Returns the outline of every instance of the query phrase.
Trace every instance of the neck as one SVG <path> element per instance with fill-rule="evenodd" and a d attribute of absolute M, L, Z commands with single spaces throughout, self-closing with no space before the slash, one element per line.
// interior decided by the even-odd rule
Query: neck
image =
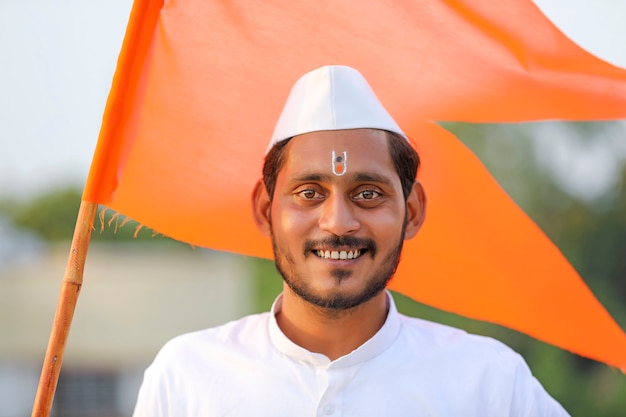
<path fill-rule="evenodd" d="M 282 307 L 276 317 L 279 326 L 285 335 L 296 344 L 310 351 L 323 354 L 333 360 L 350 353 L 375 335 L 385 322 L 389 308 L 386 292 L 382 292 L 368 301 L 354 308 L 339 311 L 319 307 L 301 299 L 285 286 L 283 294 Z"/>

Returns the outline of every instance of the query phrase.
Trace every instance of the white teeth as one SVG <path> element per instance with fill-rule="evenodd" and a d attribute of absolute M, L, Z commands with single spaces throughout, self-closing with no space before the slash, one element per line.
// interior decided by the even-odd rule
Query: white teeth
<path fill-rule="evenodd" d="M 317 250 L 316 255 L 321 258 L 328 259 L 338 259 L 342 260 L 351 259 L 355 259 L 359 257 L 361 253 L 359 250 L 349 251 L 341 251 Z"/>

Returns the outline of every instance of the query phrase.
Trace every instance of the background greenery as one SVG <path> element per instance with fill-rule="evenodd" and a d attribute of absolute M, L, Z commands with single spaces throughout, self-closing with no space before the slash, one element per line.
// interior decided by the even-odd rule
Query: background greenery
<path fill-rule="evenodd" d="M 557 245 L 622 328 L 626 328 L 626 167 L 623 163 L 614 185 L 608 191 L 593 199 L 577 197 L 566 191 L 538 161 L 536 148 L 531 139 L 532 129 L 525 126 L 500 125 L 446 124 L 481 160 L 508 193 Z M 506 343 L 525 357 L 534 373 L 548 391 L 564 405 L 573 416 L 613 417 L 626 415 L 626 375 L 607 366 L 569 353 L 503 327 L 464 318 L 423 305 L 398 294 L 394 294 L 399 308 L 404 313 L 458 327 L 474 333 L 492 336 Z M 34 232 L 47 241 L 67 240 L 71 238 L 80 199 L 80 190 L 68 188 L 49 192 L 27 201 L 7 199 L 0 200 L 0 213 L 9 219 L 15 227 Z M 137 229 L 137 224 L 132 221 L 120 228 L 124 219 L 109 211 L 102 217 L 106 226 L 101 231 L 98 223 L 93 241 L 131 239 L 149 242 L 161 242 L 170 240 L 161 236 L 156 236 L 148 229 Z M 255 311 L 266 311 L 282 286 L 271 261 L 255 260 L 258 299 Z M 577 123 L 569 126 L 588 142 L 594 140 L 608 125 L 601 123 Z"/>

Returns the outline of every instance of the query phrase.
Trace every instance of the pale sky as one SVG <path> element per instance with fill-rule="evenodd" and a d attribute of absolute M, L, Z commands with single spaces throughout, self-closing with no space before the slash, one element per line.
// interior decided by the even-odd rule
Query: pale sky
<path fill-rule="evenodd" d="M 0 6 L 0 193 L 18 194 L 38 192 L 56 185 L 72 182 L 79 185 L 84 184 L 95 147 L 105 104 L 132 4 L 132 0 L 110 0 L 106 1 L 84 0 L 2 0 Z"/>
<path fill-rule="evenodd" d="M 82 186 L 86 178 L 100 128 L 101 120 L 132 2 L 128 0 L 95 1 L 91 0 L 2 0 L 0 4 L 0 196 L 28 196 L 56 186 L 71 183 Z M 539 7 L 571 38 L 603 59 L 626 68 L 626 2 L 614 0 L 538 0 Z M 586 152 L 570 151 L 567 141 L 558 141 L 553 150 L 547 149 L 543 153 L 555 152 L 568 165 L 578 155 L 587 159 L 580 166 L 606 166 L 606 154 L 615 155 L 614 149 L 595 152 L 596 160 Z"/>

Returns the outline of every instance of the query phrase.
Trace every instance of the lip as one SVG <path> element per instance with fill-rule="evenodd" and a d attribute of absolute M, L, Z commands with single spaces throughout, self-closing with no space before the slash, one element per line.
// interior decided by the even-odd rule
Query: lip
<path fill-rule="evenodd" d="M 314 264 L 316 264 L 320 267 L 326 269 L 326 268 L 335 269 L 350 269 L 356 266 L 361 263 L 359 258 L 355 259 L 344 259 L 346 260 L 338 259 L 330 259 L 320 258 L 314 255 Z"/>

